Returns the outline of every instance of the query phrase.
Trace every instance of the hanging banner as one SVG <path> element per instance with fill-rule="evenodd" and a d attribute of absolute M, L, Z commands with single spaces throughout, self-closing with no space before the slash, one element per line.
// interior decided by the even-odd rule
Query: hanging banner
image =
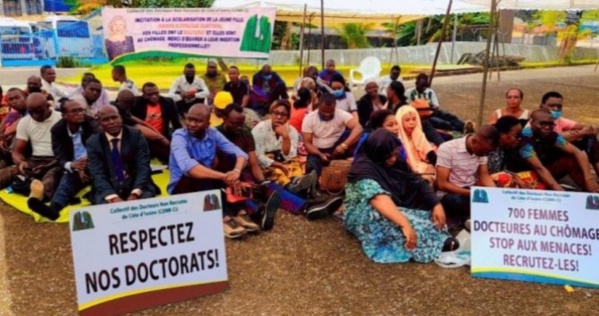
<path fill-rule="evenodd" d="M 599 194 L 587 193 L 476 187 L 472 189 L 471 214 L 472 224 L 472 276 L 477 277 L 492 278 L 588 287 L 599 287 L 599 270 L 596 265 L 599 260 Z"/>
<path fill-rule="evenodd" d="M 276 12 L 275 8 L 219 9 L 191 8 L 126 9 L 103 8 L 102 17 L 106 50 L 110 60 L 124 54 L 147 51 L 175 52 L 205 56 L 246 58 L 268 58 L 270 52 Z"/>
<path fill-rule="evenodd" d="M 224 241 L 220 195 L 219 191 L 213 190 L 160 198 L 147 199 L 89 207 L 69 213 L 79 315 L 117 315 L 223 291 L 228 288 L 228 280 Z"/>

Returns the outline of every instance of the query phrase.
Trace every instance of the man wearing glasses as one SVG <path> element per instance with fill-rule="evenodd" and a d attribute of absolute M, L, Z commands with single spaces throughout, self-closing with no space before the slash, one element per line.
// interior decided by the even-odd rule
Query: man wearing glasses
<path fill-rule="evenodd" d="M 555 118 L 549 110 L 545 109 L 539 109 L 532 113 L 531 118 L 530 127 L 522 129 L 522 144 L 519 150 L 520 157 L 525 161 L 528 168 L 536 172 L 549 189 L 559 191 L 564 190 L 556 180 L 569 175 L 580 188 L 589 192 L 599 192 L 599 186 L 592 175 L 588 166 L 589 162 L 587 156 L 581 151 L 570 143 L 562 136 L 555 131 Z"/>
<path fill-rule="evenodd" d="M 92 117 L 85 115 L 85 108 L 78 102 L 69 100 L 61 104 L 62 119 L 51 128 L 52 150 L 58 161 L 58 165 L 63 169 L 64 173 L 54 194 L 50 206 L 46 205 L 42 200 L 36 197 L 30 197 L 28 200 L 28 205 L 31 210 L 53 221 L 58 219 L 61 210 L 66 207 L 69 203 L 77 194 L 82 189 L 90 183 L 89 173 L 87 167 L 87 151 L 85 145 L 86 141 L 91 135 L 100 131 L 97 121 Z"/>

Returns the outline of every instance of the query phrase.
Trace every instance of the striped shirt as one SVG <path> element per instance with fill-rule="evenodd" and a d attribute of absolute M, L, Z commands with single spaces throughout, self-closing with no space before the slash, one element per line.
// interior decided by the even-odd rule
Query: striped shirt
<path fill-rule="evenodd" d="M 464 137 L 443 143 L 439 148 L 437 152 L 437 160 L 436 165 L 450 169 L 449 182 L 461 187 L 467 187 L 475 185 L 477 178 L 477 171 L 479 166 L 482 165 L 487 164 L 487 157 L 479 157 L 473 154 L 468 153 L 466 146 L 466 139 L 472 135 L 469 135 Z"/>

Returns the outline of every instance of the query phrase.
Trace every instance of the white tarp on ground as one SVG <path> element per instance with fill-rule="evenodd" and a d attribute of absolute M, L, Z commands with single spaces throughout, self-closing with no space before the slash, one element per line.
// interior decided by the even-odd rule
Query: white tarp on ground
<path fill-rule="evenodd" d="M 550 10 L 582 10 L 599 9 L 599 0 L 497 0 L 497 5 L 498 9 L 506 9 L 523 10 L 527 9 Z M 491 0 L 458 0 L 464 4 L 471 4 L 490 8 L 491 4 Z"/>
<path fill-rule="evenodd" d="M 404 23 L 427 16 L 441 14 L 445 14 L 449 0 L 396 0 L 392 1 L 382 0 L 324 0 L 325 24 L 330 25 L 355 22 L 366 23 L 374 23 L 395 22 Z M 307 6 L 307 15 L 314 13 L 312 24 L 319 25 L 321 0 L 270 0 L 266 1 L 246 0 L 216 0 L 212 8 L 277 7 L 277 20 L 284 21 L 302 22 L 305 3 Z M 488 11 L 487 7 L 454 1 L 451 13 L 481 12 Z"/>

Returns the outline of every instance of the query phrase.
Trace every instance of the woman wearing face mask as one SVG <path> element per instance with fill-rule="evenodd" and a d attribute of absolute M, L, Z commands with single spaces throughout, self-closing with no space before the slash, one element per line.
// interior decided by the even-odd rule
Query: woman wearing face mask
<path fill-rule="evenodd" d="M 363 250 L 369 259 L 381 263 L 393 263 L 406 262 L 412 259 L 418 262 L 431 262 L 444 250 L 451 250 L 457 246 L 457 242 L 444 231 L 445 223 L 445 212 L 433 190 L 422 178 L 411 171 L 405 162 L 398 158 L 399 139 L 385 129 L 379 129 L 370 134 L 351 168 L 346 189 L 346 211 L 344 221 L 345 228 L 359 239 Z"/>
<path fill-rule="evenodd" d="M 332 95 L 336 98 L 336 108 L 349 112 L 358 122 L 359 120 L 357 109 L 357 105 L 354 97 L 350 90 L 346 87 L 345 80 L 341 77 L 335 77 L 331 82 L 331 89 L 333 89 Z"/>
<path fill-rule="evenodd" d="M 359 121 L 362 126 L 366 127 L 372 113 L 378 110 L 382 110 L 387 109 L 387 99 L 385 96 L 378 94 L 378 85 L 375 80 L 370 80 L 365 84 L 365 88 L 366 94 L 359 100 L 357 105 L 358 111 Z"/>
<path fill-rule="evenodd" d="M 421 175 L 428 181 L 434 183 L 435 173 L 434 165 L 436 162 L 436 154 L 423 132 L 420 118 L 416 109 L 411 106 L 403 106 L 398 111 L 396 115 L 399 126 L 399 137 L 406 151 L 408 164 L 413 171 Z"/>
<path fill-rule="evenodd" d="M 523 92 L 519 89 L 514 88 L 506 91 L 506 99 L 507 103 L 505 107 L 497 110 L 493 112 L 488 123 L 492 125 L 496 123 L 498 119 L 504 116 L 512 116 L 517 118 L 521 120 L 528 121 L 530 117 L 530 113 L 529 110 L 523 109 L 521 108 L 521 104 L 523 100 Z"/>

